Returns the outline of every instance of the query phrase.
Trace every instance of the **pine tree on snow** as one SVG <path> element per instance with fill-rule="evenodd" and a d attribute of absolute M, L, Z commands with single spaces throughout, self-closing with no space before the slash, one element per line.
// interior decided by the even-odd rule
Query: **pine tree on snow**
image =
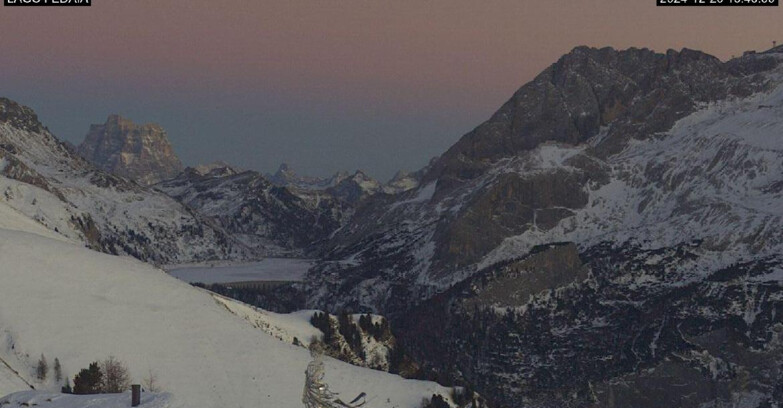
<path fill-rule="evenodd" d="M 92 362 L 87 369 L 83 369 L 74 377 L 73 393 L 82 395 L 87 394 L 95 394 L 100 393 L 103 381 L 103 374 L 98 362 Z"/>
<path fill-rule="evenodd" d="M 47 377 L 49 368 L 48 369 L 48 364 L 44 355 L 42 354 L 38 363 L 36 367 L 36 373 L 38 380 L 43 381 L 45 381 Z"/>
<path fill-rule="evenodd" d="M 58 358 L 55 358 L 53 372 L 54 370 L 54 376 L 55 380 L 58 384 L 62 382 L 63 378 L 62 369 L 61 364 Z"/>
<path fill-rule="evenodd" d="M 61 392 L 65 394 L 72 394 L 73 392 L 72 388 L 71 387 L 70 382 L 67 377 L 65 380 L 65 384 L 62 388 L 61 386 Z"/>

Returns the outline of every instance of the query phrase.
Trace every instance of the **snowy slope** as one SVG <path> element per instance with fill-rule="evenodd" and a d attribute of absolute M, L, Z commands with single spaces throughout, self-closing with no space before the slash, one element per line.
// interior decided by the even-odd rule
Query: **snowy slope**
<path fill-rule="evenodd" d="M 12 408 L 23 406 L 26 407 L 35 406 L 43 408 L 124 408 L 130 406 L 131 397 L 130 393 L 102 395 L 70 395 L 33 391 L 26 391 L 12 394 L 0 399 L 0 405 Z M 171 408 L 170 395 L 166 394 L 142 394 L 140 407 L 145 408 Z"/>
<path fill-rule="evenodd" d="M 30 385 L 13 369 L 6 365 L 4 362 L 0 361 L 0 395 L 5 395 L 12 392 L 30 389 Z"/>
<path fill-rule="evenodd" d="M 319 329 L 313 326 L 310 321 L 317 310 L 302 310 L 288 314 L 274 313 L 239 302 L 213 293 L 216 300 L 232 312 L 246 320 L 255 327 L 284 342 L 298 345 L 308 348 L 313 338 L 323 341 L 324 333 Z M 354 356 L 344 355 L 340 359 L 352 364 L 388 372 L 390 368 L 389 356 L 392 348 L 396 345 L 396 340 L 391 336 L 377 340 L 369 333 L 359 327 L 360 313 L 351 316 L 361 336 L 361 350 L 363 354 L 354 351 Z M 348 350 L 352 347 L 338 329 L 332 339 L 338 343 L 337 349 Z M 380 323 L 384 317 L 372 314 L 373 323 Z M 330 314 L 330 318 L 335 325 L 339 324 L 338 317 Z"/>
<path fill-rule="evenodd" d="M 233 313 L 249 322 L 252 325 L 281 341 L 292 345 L 296 339 L 303 347 L 308 347 L 312 338 L 322 339 L 323 333 L 309 322 L 316 310 L 303 310 L 288 314 L 282 314 L 266 311 L 220 295 L 212 294 L 216 301 L 224 306 Z"/>
<path fill-rule="evenodd" d="M 6 205 L 0 205 L 0 229 L 3 229 L 15 231 L 32 232 L 39 235 L 54 239 L 70 241 L 62 235 L 50 230 L 43 225 L 25 216 L 16 210 Z"/>
<path fill-rule="evenodd" d="M 206 284 L 254 281 L 301 281 L 306 272 L 312 266 L 313 260 L 289 258 L 267 258 L 261 261 L 247 264 L 210 265 L 179 265 L 166 269 L 173 276 L 190 283 L 200 282 Z"/>
<path fill-rule="evenodd" d="M 112 355 L 127 363 L 133 380 L 139 383 L 150 370 L 157 374 L 164 390 L 172 394 L 171 407 L 300 407 L 305 368 L 311 359 L 307 351 L 273 338 L 216 302 L 209 293 L 194 288 L 148 265 L 132 259 L 100 254 L 75 245 L 39 235 L 40 229 L 34 226 L 28 232 L 0 229 L 0 325 L 0 357 L 28 379 L 32 378 L 35 361 L 43 352 L 51 362 L 56 356 L 62 363 L 63 371 L 70 377 L 93 361 Z M 416 407 L 423 398 L 437 392 L 446 395 L 446 390 L 433 383 L 413 381 L 327 359 L 326 380 L 333 390 L 350 397 L 366 391 L 374 407 Z M 0 202 L 0 208 L 13 219 L 5 224 L 23 225 L 25 221 Z M 57 384 L 37 384 L 39 388 L 56 389 Z M 15 391 L 26 390 L 21 384 Z"/>

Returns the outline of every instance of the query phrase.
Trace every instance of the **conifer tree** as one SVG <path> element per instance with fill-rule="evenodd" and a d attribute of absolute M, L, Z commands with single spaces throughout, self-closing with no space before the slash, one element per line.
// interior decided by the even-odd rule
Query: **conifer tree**
<path fill-rule="evenodd" d="M 48 364 L 44 355 L 42 354 L 38 362 L 36 369 L 36 373 L 38 380 L 43 381 L 45 381 L 47 377 L 49 369 Z"/>
<path fill-rule="evenodd" d="M 61 364 L 58 358 L 55 358 L 53 372 L 54 370 L 54 376 L 55 380 L 58 384 L 62 382 L 63 378 L 62 369 Z"/>
<path fill-rule="evenodd" d="M 72 394 L 73 392 L 72 388 L 71 387 L 70 382 L 66 377 L 65 381 L 65 385 L 61 388 L 61 392 L 65 394 Z"/>
<path fill-rule="evenodd" d="M 82 369 L 75 377 L 74 379 L 73 394 L 97 394 L 101 392 L 103 380 L 103 374 L 98 362 L 92 362 L 87 369 Z"/>

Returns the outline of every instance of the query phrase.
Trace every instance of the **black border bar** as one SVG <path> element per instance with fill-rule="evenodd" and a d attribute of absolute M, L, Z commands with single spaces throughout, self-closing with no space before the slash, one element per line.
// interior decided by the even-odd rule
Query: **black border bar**
<path fill-rule="evenodd" d="M 4 0 L 3 5 L 7 7 L 42 7 L 46 6 L 63 7 L 87 7 L 91 6 L 91 0 Z"/>
<path fill-rule="evenodd" d="M 740 7 L 774 7 L 779 6 L 779 0 L 654 0 L 659 7 Z"/>

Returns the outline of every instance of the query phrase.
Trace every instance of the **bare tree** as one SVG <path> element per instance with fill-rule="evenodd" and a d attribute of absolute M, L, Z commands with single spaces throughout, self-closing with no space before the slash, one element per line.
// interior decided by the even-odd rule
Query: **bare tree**
<path fill-rule="evenodd" d="M 324 381 L 323 345 L 319 341 L 313 340 L 310 344 L 310 352 L 313 359 L 309 364 L 305 372 L 305 383 L 302 400 L 306 408 L 356 408 L 364 405 L 365 394 L 362 393 L 349 403 L 345 403 L 337 398 L 337 393 L 330 391 L 328 385 Z"/>
<path fill-rule="evenodd" d="M 332 402 L 337 395 L 330 391 L 328 385 L 324 383 L 323 348 L 320 343 L 316 341 L 312 341 L 310 345 L 310 353 L 313 360 L 309 363 L 305 373 L 305 383 L 302 400 L 306 408 L 334 408 L 338 407 Z"/>
<path fill-rule="evenodd" d="M 121 393 L 130 388 L 130 380 L 128 370 L 124 364 L 113 356 L 111 356 L 103 361 L 102 364 L 103 379 L 102 390 L 105 393 Z"/>
<path fill-rule="evenodd" d="M 162 391 L 158 378 L 157 373 L 150 369 L 147 376 L 143 379 L 142 384 L 147 392 L 158 393 Z"/>

